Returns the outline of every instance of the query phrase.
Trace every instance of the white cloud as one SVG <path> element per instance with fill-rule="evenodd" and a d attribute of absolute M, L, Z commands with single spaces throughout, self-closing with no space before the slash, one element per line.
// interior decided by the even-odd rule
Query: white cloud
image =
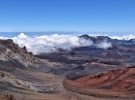
<path fill-rule="evenodd" d="M 111 36 L 112 39 L 125 40 L 135 39 L 135 35 L 133 34 L 129 34 L 129 35 L 117 36 Z"/>
<path fill-rule="evenodd" d="M 88 46 L 90 46 L 94 43 L 90 40 L 81 39 L 77 36 L 67 35 L 60 35 L 56 34 L 52 35 L 46 35 L 42 36 L 30 37 L 24 34 L 25 33 L 21 33 L 16 37 L 10 38 L 14 40 L 13 41 L 21 47 L 26 46 L 27 50 L 34 53 L 35 54 L 44 53 L 48 53 L 57 51 L 59 49 L 70 50 L 75 47 Z"/>
<path fill-rule="evenodd" d="M 112 47 L 112 45 L 109 41 L 108 43 L 107 40 L 105 40 L 97 44 L 96 45 L 97 48 L 107 49 Z"/>

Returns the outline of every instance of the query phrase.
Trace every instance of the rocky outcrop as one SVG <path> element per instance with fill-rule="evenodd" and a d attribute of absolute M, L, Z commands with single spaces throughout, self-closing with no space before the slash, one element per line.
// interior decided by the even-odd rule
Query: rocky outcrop
<path fill-rule="evenodd" d="M 0 95 L 0 100 L 16 100 L 15 95 L 11 94 L 3 94 L 5 95 Z"/>
<path fill-rule="evenodd" d="M 16 62 L 20 63 L 25 66 L 37 66 L 37 67 L 41 65 L 42 65 L 42 61 L 39 59 L 35 57 L 34 56 L 32 53 L 27 51 L 26 47 L 21 48 L 11 40 L 10 39 L 8 40 L 0 40 L 0 60 L 3 61 L 14 61 L 12 62 L 18 61 Z"/>

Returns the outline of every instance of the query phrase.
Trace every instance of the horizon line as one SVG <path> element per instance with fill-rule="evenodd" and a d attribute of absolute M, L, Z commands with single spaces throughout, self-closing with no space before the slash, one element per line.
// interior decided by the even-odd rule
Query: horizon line
<path fill-rule="evenodd" d="M 43 32 L 47 33 L 45 32 L 52 33 L 58 32 L 63 33 L 68 33 L 72 32 L 79 33 L 135 33 L 135 31 L 133 32 L 129 32 L 131 31 L 127 32 L 120 32 L 122 31 L 118 32 L 117 31 L 115 32 L 106 32 L 108 31 L 104 32 L 100 31 L 102 32 L 98 31 L 100 32 L 88 32 L 90 31 L 87 32 L 83 31 L 85 32 L 81 31 L 83 32 L 79 31 L 0 31 L 0 33 L 12 33 L 10 32 L 19 33 L 33 33 L 31 32 L 36 33 L 40 33 L 38 32 L 45 33 Z"/>

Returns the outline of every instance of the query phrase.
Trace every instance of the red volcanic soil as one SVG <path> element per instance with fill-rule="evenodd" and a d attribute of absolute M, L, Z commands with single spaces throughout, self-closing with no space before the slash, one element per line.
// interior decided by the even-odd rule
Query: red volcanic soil
<path fill-rule="evenodd" d="M 126 98 L 134 98 L 135 100 L 135 67 L 129 67 L 129 68 L 113 70 L 108 72 L 97 74 L 99 75 L 87 76 L 81 77 L 77 79 L 73 80 L 69 80 L 69 79 L 64 80 L 63 84 L 66 89 L 72 91 L 72 92 L 76 92 L 82 94 L 94 96 L 98 97 L 102 97 L 106 98 L 107 97 Z"/>

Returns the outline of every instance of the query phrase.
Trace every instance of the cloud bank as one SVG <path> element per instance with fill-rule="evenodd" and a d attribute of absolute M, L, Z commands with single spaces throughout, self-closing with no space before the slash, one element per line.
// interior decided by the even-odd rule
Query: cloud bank
<path fill-rule="evenodd" d="M 26 46 L 27 50 L 34 53 L 35 54 L 45 53 L 49 53 L 57 51 L 58 49 L 69 50 L 70 50 L 75 47 L 89 46 L 93 45 L 93 42 L 91 40 L 81 39 L 77 36 L 65 35 L 56 35 L 58 34 L 50 35 L 39 36 L 31 37 L 27 36 L 23 33 L 21 33 L 16 37 L 10 38 L 14 40 L 13 41 L 21 47 L 22 47 Z"/>
<path fill-rule="evenodd" d="M 129 35 L 117 36 L 111 36 L 110 38 L 114 39 L 123 40 L 128 40 L 135 39 L 135 35 L 133 34 L 127 34 Z"/>
<path fill-rule="evenodd" d="M 21 47 L 27 46 L 26 47 L 29 52 L 31 52 L 36 55 L 36 54 L 45 53 L 50 53 L 58 51 L 60 49 L 67 50 L 71 50 L 72 48 L 79 47 L 90 46 L 94 46 L 98 48 L 106 49 L 111 47 L 112 45 L 113 44 L 109 43 L 105 40 L 101 42 L 98 44 L 94 44 L 92 40 L 85 39 L 83 38 L 79 38 L 78 36 L 70 35 L 60 35 L 56 34 L 52 35 L 47 35 L 31 37 L 24 34 L 25 33 L 20 33 L 18 36 L 10 38 L 11 39 L 17 44 Z M 6 37 L 2 37 L 1 35 L 0 39 L 10 39 Z"/>

